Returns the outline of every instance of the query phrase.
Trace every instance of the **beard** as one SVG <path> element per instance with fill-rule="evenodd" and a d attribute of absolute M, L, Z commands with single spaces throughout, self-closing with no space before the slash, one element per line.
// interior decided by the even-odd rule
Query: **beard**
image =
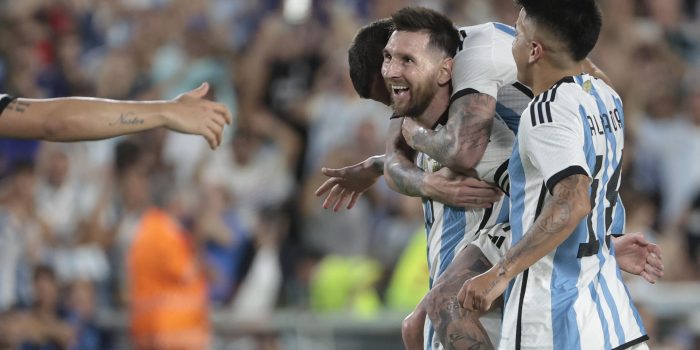
<path fill-rule="evenodd" d="M 394 95 L 392 95 L 392 108 L 395 116 L 401 116 L 418 118 L 423 114 L 432 101 L 438 88 L 431 84 L 425 84 L 424 88 L 415 87 L 411 87 L 409 91 L 410 95 L 409 100 L 399 106 L 394 100 Z M 388 86 L 390 92 L 392 87 Z"/>

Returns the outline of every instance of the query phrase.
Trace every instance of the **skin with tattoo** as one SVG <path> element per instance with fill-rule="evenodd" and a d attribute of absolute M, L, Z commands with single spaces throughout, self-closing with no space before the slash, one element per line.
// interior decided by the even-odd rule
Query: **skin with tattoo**
<path fill-rule="evenodd" d="M 470 311 L 461 307 L 457 294 L 463 282 L 488 270 L 492 265 L 482 253 L 478 247 L 469 244 L 455 259 L 431 290 L 427 298 L 429 315 L 441 343 L 445 349 L 492 349 L 493 345 L 478 319 L 483 314 Z"/>
<path fill-rule="evenodd" d="M 162 126 L 177 132 L 200 135 L 204 137 L 212 149 L 216 148 L 221 142 L 224 126 L 232 122 L 231 112 L 222 104 L 204 99 L 210 86 L 206 82 L 199 87 L 168 101 L 125 101 L 80 97 L 71 97 L 47 99 L 33 99 L 19 98 L 10 102 L 0 115 L 0 136 L 5 137 L 37 139 L 53 141 L 69 141 L 94 140 L 143 131 Z"/>
<path fill-rule="evenodd" d="M 499 263 L 487 272 L 465 282 L 458 296 L 463 307 L 471 311 L 484 311 L 489 309 L 494 300 L 500 296 L 513 278 L 543 257 L 564 241 L 574 229 L 591 211 L 590 200 L 590 178 L 583 175 L 572 175 L 560 181 L 554 188 L 552 198 L 546 202 L 539 216 L 520 242 L 510 249 Z"/>
<path fill-rule="evenodd" d="M 457 99 L 451 104 L 449 112 L 450 117 L 444 128 L 435 131 L 420 127 L 412 118 L 405 118 L 402 128 L 402 133 L 407 143 L 412 149 L 429 155 L 439 163 L 455 171 L 465 173 L 474 169 L 481 159 L 488 145 L 492 127 L 496 104 L 496 100 L 487 94 L 477 93 L 472 93 Z"/>

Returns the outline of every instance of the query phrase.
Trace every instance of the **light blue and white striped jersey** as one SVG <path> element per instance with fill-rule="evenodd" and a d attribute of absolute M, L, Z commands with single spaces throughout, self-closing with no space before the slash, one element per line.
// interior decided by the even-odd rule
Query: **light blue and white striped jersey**
<path fill-rule="evenodd" d="M 500 349 L 623 349 L 648 340 L 644 327 L 625 286 L 610 243 L 610 234 L 622 232 L 624 224 L 624 211 L 618 206 L 621 166 L 622 162 L 624 115 L 621 100 L 616 92 L 600 80 L 587 75 L 581 75 L 563 79 L 533 100 L 522 115 L 518 136 L 508 168 L 510 179 L 510 219 L 513 246 L 520 241 L 533 224 L 558 181 L 574 174 L 583 174 L 592 178 L 590 191 L 592 211 L 561 245 L 515 278 L 506 294 Z"/>
<path fill-rule="evenodd" d="M 497 99 L 496 117 L 493 124 L 490 141 L 482 159 L 475 170 L 481 179 L 499 186 L 507 187 L 507 163 L 511 154 L 520 115 L 531 99 L 531 90 L 516 82 L 517 71 L 511 51 L 515 31 L 512 27 L 499 23 L 490 22 L 485 24 L 459 28 L 462 41 L 454 60 L 452 76 L 453 100 L 470 93 L 479 92 L 492 96 Z M 508 199 L 498 201 L 491 209 L 469 209 L 452 207 L 424 198 L 423 203 L 428 246 L 428 261 L 431 285 L 446 269 L 460 250 L 477 239 L 480 230 L 491 227 L 508 219 Z M 442 166 L 426 154 L 418 154 L 417 165 L 426 172 L 438 171 Z M 436 340 L 429 321 L 427 319 L 424 336 L 426 349 L 441 349 L 440 344 Z M 439 130 L 447 119 L 445 114 L 434 128 Z"/>

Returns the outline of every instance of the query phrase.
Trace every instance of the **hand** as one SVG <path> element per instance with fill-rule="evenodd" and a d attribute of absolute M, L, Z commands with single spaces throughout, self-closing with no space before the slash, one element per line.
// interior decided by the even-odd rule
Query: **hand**
<path fill-rule="evenodd" d="M 410 117 L 404 117 L 402 125 L 402 134 L 406 142 L 411 148 L 415 149 L 413 141 L 413 137 L 417 134 L 426 130 L 416 122 L 414 118 Z"/>
<path fill-rule="evenodd" d="M 486 272 L 465 281 L 458 294 L 458 300 L 463 308 L 473 312 L 484 312 L 489 310 L 494 302 L 505 290 L 509 281 L 505 278 L 498 275 L 498 269 L 500 265 L 497 264 Z"/>
<path fill-rule="evenodd" d="M 188 92 L 182 94 L 172 100 L 168 107 L 166 114 L 166 127 L 171 130 L 183 133 L 201 135 L 206 139 L 212 150 L 220 145 L 224 126 L 232 123 L 232 115 L 228 108 L 222 104 L 204 99 L 209 89 L 209 85 L 206 82 L 197 88 Z"/>
<path fill-rule="evenodd" d="M 641 233 L 631 233 L 615 238 L 611 238 L 615 248 L 615 256 L 620 269 L 632 274 L 639 275 L 652 284 L 662 277 L 664 268 L 662 261 L 661 249 L 655 244 L 648 242 Z"/>
<path fill-rule="evenodd" d="M 332 178 L 325 181 L 315 192 L 316 196 L 321 196 L 330 190 L 330 191 L 323 204 L 323 208 L 327 209 L 333 205 L 333 210 L 337 212 L 342 207 L 344 202 L 348 203 L 346 209 L 352 209 L 362 193 L 374 184 L 381 175 L 372 165 L 374 156 L 360 163 L 355 165 L 337 169 L 322 168 L 323 174 Z"/>
<path fill-rule="evenodd" d="M 436 172 L 426 174 L 423 181 L 423 188 L 426 196 L 434 200 L 451 206 L 473 208 L 488 208 L 495 202 L 501 199 L 502 193 L 499 189 L 475 178 L 469 177 L 455 173 L 447 168 L 442 168 Z"/>

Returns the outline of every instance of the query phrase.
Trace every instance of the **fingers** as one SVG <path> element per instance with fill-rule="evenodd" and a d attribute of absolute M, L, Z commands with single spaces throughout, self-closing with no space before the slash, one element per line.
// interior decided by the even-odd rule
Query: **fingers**
<path fill-rule="evenodd" d="M 330 208 L 332 202 L 334 204 L 338 195 L 342 190 L 341 186 L 337 184 L 335 184 L 326 198 L 322 206 L 325 210 L 326 209 Z"/>
<path fill-rule="evenodd" d="M 464 284 L 460 289 L 457 296 L 457 299 L 460 304 L 463 308 L 465 308 L 466 298 L 466 287 Z"/>
<path fill-rule="evenodd" d="M 332 177 L 344 177 L 346 172 L 345 168 L 337 169 L 324 168 L 326 167 L 322 168 L 322 173 L 327 176 Z"/>
<path fill-rule="evenodd" d="M 350 201 L 348 204 L 347 209 L 349 210 L 353 208 L 359 198 L 361 194 L 362 193 L 354 192 L 353 193 Z"/>
<path fill-rule="evenodd" d="M 343 188 L 340 192 L 338 196 L 338 198 L 334 206 L 333 210 L 334 212 L 338 212 L 342 206 L 343 202 L 350 198 L 350 193 Z"/>
<path fill-rule="evenodd" d="M 647 249 L 650 253 L 654 255 L 654 258 L 658 259 L 659 263 L 661 263 L 662 259 L 662 252 L 660 247 L 656 244 L 649 244 L 647 247 Z"/>
<path fill-rule="evenodd" d="M 205 129 L 201 134 L 206 140 L 212 150 L 215 150 L 217 145 L 217 137 L 215 132 L 208 128 L 205 128 Z"/>
<path fill-rule="evenodd" d="M 486 182 L 479 180 L 475 178 L 468 177 L 464 177 L 461 181 L 465 184 L 464 185 L 476 188 L 482 188 L 491 189 L 497 191 L 499 191 L 497 187 L 493 186 Z"/>
<path fill-rule="evenodd" d="M 209 89 L 209 83 L 205 82 L 195 89 L 185 94 L 195 98 L 203 98 L 208 93 Z"/>
<path fill-rule="evenodd" d="M 332 188 L 337 184 L 337 178 L 331 178 L 327 180 L 315 191 L 315 196 L 320 196 L 322 195 Z"/>
<path fill-rule="evenodd" d="M 232 122 L 232 114 L 230 110 L 224 105 L 220 103 L 214 102 L 208 102 L 208 107 L 212 109 L 215 113 L 223 118 L 223 122 L 226 124 L 231 124 Z"/>
<path fill-rule="evenodd" d="M 215 146 L 214 148 L 218 147 L 221 143 L 223 131 L 223 128 L 214 123 L 210 123 L 208 124 L 207 125 L 207 129 L 211 131 L 214 134 L 215 138 Z"/>
<path fill-rule="evenodd" d="M 651 274 L 657 278 L 659 278 L 663 277 L 664 271 L 664 267 L 662 264 L 658 263 L 653 263 L 647 262 L 644 267 L 644 271 L 650 274 Z"/>

